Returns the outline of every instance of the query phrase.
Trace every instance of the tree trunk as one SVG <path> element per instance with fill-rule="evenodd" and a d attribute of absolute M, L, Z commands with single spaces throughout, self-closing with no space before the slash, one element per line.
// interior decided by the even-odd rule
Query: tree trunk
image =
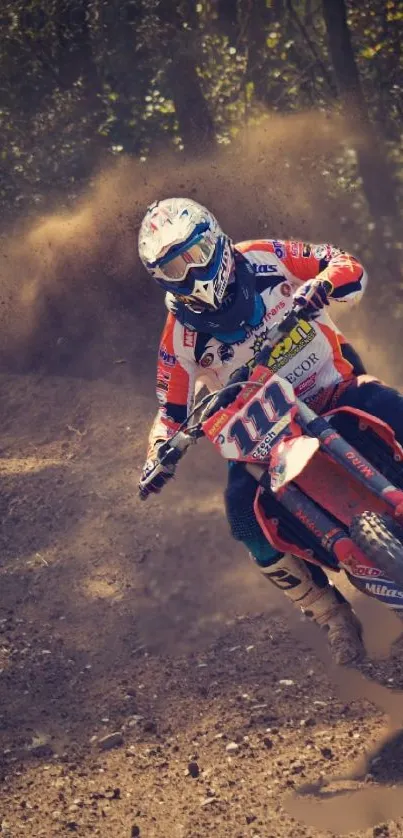
<path fill-rule="evenodd" d="M 354 55 L 347 19 L 345 0 L 322 0 L 323 13 L 326 25 L 330 53 L 335 72 L 338 90 L 343 103 L 346 117 L 354 131 L 359 130 L 361 138 L 357 146 L 358 169 L 363 182 L 363 189 L 370 209 L 375 218 L 384 217 L 397 218 L 398 214 L 394 182 L 388 165 L 386 152 L 381 139 L 377 134 L 369 116 L 368 109 L 362 90 Z"/>
<path fill-rule="evenodd" d="M 216 0 L 216 6 L 218 27 L 222 35 L 227 36 L 229 44 L 234 47 L 237 47 L 240 34 L 239 20 L 238 15 L 238 0 Z"/>
<path fill-rule="evenodd" d="M 189 4 L 183 3 L 174 8 L 170 0 L 161 0 L 158 6 L 158 15 L 161 22 L 161 29 L 159 33 L 159 47 L 170 56 L 166 65 L 166 76 L 174 105 L 185 153 L 201 154 L 214 147 L 216 142 L 214 124 L 208 105 L 203 94 L 201 83 L 197 71 L 197 57 L 200 48 L 197 36 L 191 29 L 186 14 Z M 188 24 L 188 30 L 184 29 L 183 23 Z"/>
<path fill-rule="evenodd" d="M 358 169 L 362 179 L 363 189 L 367 202 L 376 225 L 374 232 L 368 235 L 373 256 L 373 264 L 368 266 L 375 278 L 369 284 L 367 295 L 368 309 L 368 328 L 379 334 L 380 327 L 390 329 L 396 305 L 402 303 L 403 294 L 398 280 L 402 274 L 400 242 L 401 233 L 395 187 L 387 159 L 386 150 L 371 121 L 361 86 L 348 27 L 345 0 L 322 0 L 323 11 L 327 29 L 330 52 L 335 72 L 338 87 L 347 120 L 351 126 L 353 140 L 358 128 L 361 135 L 356 146 Z M 393 281 L 378 283 L 385 275 Z"/>
<path fill-rule="evenodd" d="M 90 17 L 90 0 L 81 0 L 80 6 L 72 0 L 57 0 L 56 11 L 56 26 L 58 51 L 57 60 L 57 67 L 60 86 L 66 89 L 71 88 L 80 77 L 88 91 L 95 95 L 99 92 L 99 80 L 91 43 L 91 36 L 88 24 Z"/>
<path fill-rule="evenodd" d="M 193 57 L 188 49 L 180 46 L 173 50 L 173 57 L 167 69 L 167 77 L 179 125 L 179 130 L 185 150 L 194 154 L 200 154 L 215 146 L 215 137 L 214 124 L 207 104 L 203 94 Z"/>
<path fill-rule="evenodd" d="M 269 108 L 275 106 L 277 101 L 281 98 L 284 90 L 284 83 L 280 74 L 276 82 L 274 78 L 267 79 L 271 71 L 277 69 L 281 71 L 282 67 L 281 63 L 277 64 L 273 61 L 273 57 L 269 55 L 266 41 L 272 23 L 284 21 L 285 10 L 282 0 L 269 7 L 265 0 L 244 0 L 242 7 L 242 19 L 247 42 L 247 49 L 248 55 L 246 73 L 246 82 L 252 82 L 255 99 Z"/>

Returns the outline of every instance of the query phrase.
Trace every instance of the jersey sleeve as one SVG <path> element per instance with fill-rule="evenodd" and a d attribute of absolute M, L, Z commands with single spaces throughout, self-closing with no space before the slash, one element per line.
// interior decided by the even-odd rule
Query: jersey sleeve
<path fill-rule="evenodd" d="M 292 282 L 303 283 L 311 279 L 317 278 L 330 281 L 333 288 L 331 298 L 339 302 L 358 302 L 364 292 L 367 281 L 367 274 L 361 263 L 354 256 L 339 249 L 330 244 L 314 244 L 297 241 L 268 240 L 243 241 L 235 246 L 244 254 L 253 252 L 254 256 L 258 254 L 263 258 L 264 254 L 272 253 L 283 266 L 285 276 Z"/>
<path fill-rule="evenodd" d="M 367 282 L 367 275 L 364 268 L 357 258 L 329 244 L 310 244 L 299 242 L 285 242 L 286 255 L 284 260 L 296 278 L 304 282 L 310 279 L 316 278 L 329 281 L 332 286 L 331 298 L 339 302 L 358 302 L 364 292 Z"/>
<path fill-rule="evenodd" d="M 194 399 L 195 383 L 198 370 L 197 364 L 194 358 L 194 341 L 196 334 L 182 327 L 170 312 L 161 337 L 158 354 L 157 369 L 156 392 L 159 408 L 150 432 L 148 454 L 150 455 L 156 443 L 169 438 L 179 427 L 186 417 Z"/>

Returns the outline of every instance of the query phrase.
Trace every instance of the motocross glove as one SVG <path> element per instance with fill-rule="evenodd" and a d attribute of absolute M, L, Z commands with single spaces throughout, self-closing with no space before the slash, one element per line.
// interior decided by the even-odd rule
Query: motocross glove
<path fill-rule="evenodd" d="M 160 492 L 167 481 L 174 476 L 176 465 L 172 463 L 161 463 L 159 456 L 159 448 L 165 443 L 161 441 L 160 445 L 156 445 L 152 454 L 147 460 L 143 468 L 141 477 L 138 485 L 140 498 L 144 500 L 151 494 L 155 494 Z"/>
<path fill-rule="evenodd" d="M 333 289 L 331 282 L 327 280 L 314 279 L 306 282 L 300 287 L 294 296 L 294 301 L 297 305 L 302 306 L 307 313 L 314 314 L 320 311 L 325 305 L 329 305 L 329 297 Z"/>

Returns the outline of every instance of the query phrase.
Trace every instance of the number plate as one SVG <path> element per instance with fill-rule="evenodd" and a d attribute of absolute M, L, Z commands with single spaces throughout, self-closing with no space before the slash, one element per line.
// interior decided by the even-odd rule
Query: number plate
<path fill-rule="evenodd" d="M 222 456 L 227 459 L 254 462 L 264 462 L 268 457 L 273 446 L 289 429 L 296 410 L 296 399 L 292 385 L 284 379 L 258 367 L 252 375 L 250 381 L 263 382 L 261 387 L 247 387 L 230 406 L 219 411 L 202 425 L 204 432 L 219 449 Z"/>

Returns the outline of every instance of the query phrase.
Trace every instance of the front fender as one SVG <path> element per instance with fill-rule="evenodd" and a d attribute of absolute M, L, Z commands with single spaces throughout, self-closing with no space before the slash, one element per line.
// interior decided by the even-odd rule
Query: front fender
<path fill-rule="evenodd" d="M 271 490 L 275 493 L 292 481 L 304 470 L 307 464 L 318 450 L 321 447 L 318 439 L 306 435 L 302 435 L 295 438 L 286 439 L 282 441 L 273 449 L 271 454 L 269 470 L 271 482 Z"/>

